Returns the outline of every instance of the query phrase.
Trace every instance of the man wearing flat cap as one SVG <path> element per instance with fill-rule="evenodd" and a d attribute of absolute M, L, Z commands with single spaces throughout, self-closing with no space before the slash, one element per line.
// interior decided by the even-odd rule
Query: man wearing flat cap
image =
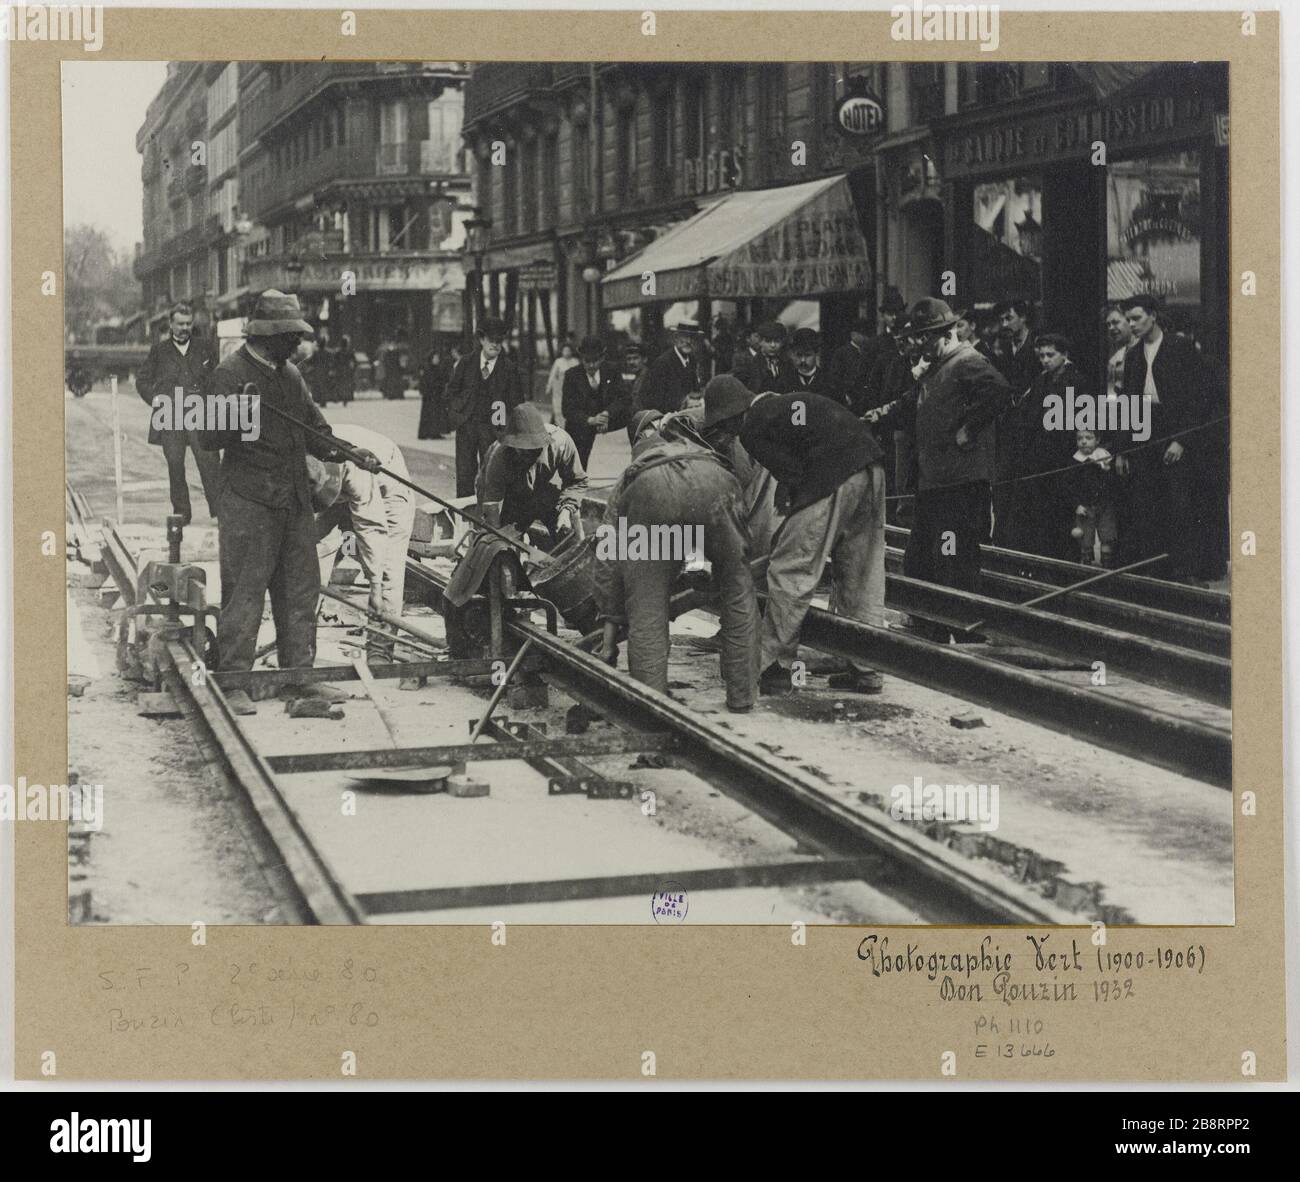
<path fill-rule="evenodd" d="M 583 466 L 587 466 L 596 435 L 626 426 L 630 408 L 630 396 L 616 367 L 606 361 L 604 343 L 597 337 L 586 337 L 578 347 L 579 364 L 570 368 L 563 376 L 561 406 L 564 428 L 572 438 Z"/>
<path fill-rule="evenodd" d="M 315 654 L 315 622 L 320 582 L 311 491 L 306 456 L 328 461 L 343 459 L 345 443 L 335 438 L 291 358 L 313 328 L 303 319 L 296 296 L 269 289 L 261 294 L 246 327 L 246 343 L 217 366 L 212 379 L 212 399 L 260 399 L 256 431 L 206 430 L 199 433 L 200 446 L 210 451 L 222 448 L 218 524 L 221 597 L 218 637 L 221 671 L 246 671 L 252 667 L 266 595 L 270 592 L 280 669 L 312 667 Z M 341 698 L 327 686 L 292 685 L 282 688 L 282 696 Z M 256 710 L 244 690 L 233 690 L 226 696 L 238 714 Z M 334 441 L 321 440 L 266 409 L 273 405 Z M 372 472 L 380 462 L 368 451 L 351 449 Z"/>
<path fill-rule="evenodd" d="M 643 409 L 654 409 L 668 414 L 682 409 L 690 398 L 698 398 L 703 385 L 700 375 L 699 353 L 703 338 L 697 322 L 683 319 L 672 331 L 672 346 L 657 356 L 648 368 L 639 398 L 639 406 Z"/>
<path fill-rule="evenodd" d="M 457 497 L 473 496 L 479 470 L 489 448 L 500 435 L 510 410 L 528 400 L 524 380 L 516 365 L 504 352 L 507 329 L 504 321 L 493 316 L 483 319 L 478 332 L 479 350 L 463 357 L 457 364 L 447 385 L 445 397 L 450 423 L 455 432 Z"/>
<path fill-rule="evenodd" d="M 546 549 L 578 527 L 582 497 L 588 489 L 587 475 L 572 437 L 563 429 L 547 423 L 540 409 L 530 402 L 513 407 L 508 414 L 505 432 L 488 450 L 478 482 L 478 502 L 486 520 L 493 525 L 517 527 L 523 533 L 533 531 L 532 543 Z"/>

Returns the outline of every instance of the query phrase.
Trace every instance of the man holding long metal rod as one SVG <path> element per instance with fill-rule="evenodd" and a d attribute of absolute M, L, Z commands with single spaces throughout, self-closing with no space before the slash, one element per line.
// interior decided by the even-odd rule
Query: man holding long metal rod
<path fill-rule="evenodd" d="M 217 628 L 221 671 L 246 671 L 252 667 L 266 594 L 270 593 L 280 668 L 312 667 L 315 654 L 315 620 L 320 581 L 315 542 L 315 523 L 306 460 L 307 453 L 327 462 L 348 457 L 373 473 L 381 465 L 373 454 L 335 439 L 298 370 L 289 359 L 312 328 L 302 317 L 297 297 L 269 289 L 260 296 L 243 346 L 224 360 L 214 372 L 209 414 L 198 439 L 205 450 L 222 449 L 218 528 L 222 604 Z M 282 687 L 281 696 L 339 699 L 343 695 L 325 685 L 304 685 Z M 216 411 L 238 400 L 257 410 L 239 418 L 242 425 L 256 424 L 256 430 L 239 429 Z M 254 713 L 256 709 L 245 690 L 234 690 L 226 696 L 236 713 Z"/>

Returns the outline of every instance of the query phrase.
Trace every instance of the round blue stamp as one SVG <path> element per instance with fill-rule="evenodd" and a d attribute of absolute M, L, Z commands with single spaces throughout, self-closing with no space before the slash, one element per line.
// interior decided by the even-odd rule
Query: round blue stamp
<path fill-rule="evenodd" d="M 670 883 L 655 892 L 651 901 L 652 915 L 656 923 L 663 924 L 681 923 L 685 920 L 688 909 L 688 896 L 686 891 Z"/>

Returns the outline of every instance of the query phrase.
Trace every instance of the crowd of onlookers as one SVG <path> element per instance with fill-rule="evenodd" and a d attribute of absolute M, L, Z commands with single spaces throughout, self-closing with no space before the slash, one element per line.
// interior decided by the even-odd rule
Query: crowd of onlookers
<path fill-rule="evenodd" d="M 1168 554 L 1150 573 L 1205 582 L 1223 576 L 1227 560 L 1227 393 L 1225 376 L 1189 336 L 1172 330 L 1156 298 L 1136 295 L 1102 311 L 1107 344 L 1104 364 L 1080 355 L 1071 337 L 1037 324 L 1031 302 L 1013 298 L 979 310 L 954 305 L 958 337 L 991 361 L 1010 389 L 995 419 L 991 541 L 1009 549 L 1111 567 Z M 572 435 L 585 464 L 600 433 L 620 429 L 638 409 L 674 411 L 698 396 L 712 375 L 731 372 L 755 393 L 809 391 L 829 396 L 873 424 L 885 458 L 891 520 L 908 525 L 916 486 L 916 435 L 897 431 L 885 411 L 913 391 L 928 364 L 909 329 L 903 297 L 891 287 L 872 322 L 856 321 L 847 342 L 828 351 L 814 328 L 789 329 L 777 319 L 745 326 L 720 316 L 706 326 L 680 320 L 661 349 L 648 351 L 634 340 L 611 346 L 599 338 L 563 341 L 536 397 L 551 408 L 552 420 Z M 432 351 L 419 368 L 420 438 L 437 439 L 451 433 L 444 396 L 458 362 L 471 348 L 458 342 Z"/>

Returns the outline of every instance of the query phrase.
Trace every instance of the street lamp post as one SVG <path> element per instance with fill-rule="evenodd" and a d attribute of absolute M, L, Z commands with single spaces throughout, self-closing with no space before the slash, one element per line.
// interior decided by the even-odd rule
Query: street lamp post
<path fill-rule="evenodd" d="M 472 334 L 481 323 L 484 316 L 481 284 L 488 234 L 492 224 L 491 220 L 483 217 L 481 207 L 475 207 L 473 216 L 465 221 L 466 239 L 466 252 L 473 262 L 471 276 L 467 278 L 463 317 L 467 331 Z"/>

